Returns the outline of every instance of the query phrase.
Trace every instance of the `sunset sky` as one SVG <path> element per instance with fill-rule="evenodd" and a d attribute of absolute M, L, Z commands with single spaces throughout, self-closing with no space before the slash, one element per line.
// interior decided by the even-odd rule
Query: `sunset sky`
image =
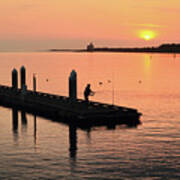
<path fill-rule="evenodd" d="M 0 51 L 21 50 L 30 50 L 54 48 L 83 48 L 90 42 L 94 42 L 95 45 L 100 46 L 122 47 L 147 46 L 157 46 L 163 43 L 180 43 L 180 24 L 179 20 L 180 16 L 180 0 L 1 0 L 0 5 L 1 9 L 0 14 L 0 20 L 1 24 L 0 29 Z"/>

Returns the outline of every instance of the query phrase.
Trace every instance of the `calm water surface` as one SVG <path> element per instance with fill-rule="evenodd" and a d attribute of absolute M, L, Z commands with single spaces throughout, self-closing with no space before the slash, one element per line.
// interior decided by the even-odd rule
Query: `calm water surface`
<path fill-rule="evenodd" d="M 29 89 L 32 89 L 32 79 L 33 73 L 36 73 L 38 84 L 38 90 L 63 95 L 68 95 L 68 78 L 71 71 L 75 69 L 78 75 L 78 97 L 83 99 L 83 90 L 87 83 L 91 83 L 93 89 L 96 93 L 90 100 L 98 101 L 136 108 L 143 113 L 141 120 L 143 123 L 136 128 L 128 128 L 124 126 L 117 126 L 116 129 L 108 129 L 107 127 L 95 128 L 88 132 L 78 129 L 77 132 L 77 143 L 78 149 L 75 155 L 69 152 L 69 127 L 65 125 L 31 115 L 26 114 L 26 119 L 22 117 L 22 112 L 18 112 L 18 127 L 13 127 L 13 114 L 11 109 L 0 107 L 0 125 L 1 129 L 0 144 L 0 155 L 1 159 L 0 168 L 0 179 L 65 179 L 69 180 L 73 179 L 138 179 L 153 180 L 162 179 L 180 179 L 180 77 L 180 55 L 176 56 L 165 54 L 105 53 L 0 53 L 0 84 L 7 85 L 11 85 L 11 70 L 16 67 L 18 71 L 23 64 L 27 70 L 27 84 Z"/>

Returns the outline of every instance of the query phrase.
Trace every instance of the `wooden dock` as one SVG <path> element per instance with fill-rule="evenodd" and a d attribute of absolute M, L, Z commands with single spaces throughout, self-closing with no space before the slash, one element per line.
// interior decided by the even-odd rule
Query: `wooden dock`
<path fill-rule="evenodd" d="M 28 90 L 25 91 L 21 89 L 17 89 L 12 87 L 0 85 L 0 105 L 7 107 L 15 108 L 19 110 L 24 110 L 27 112 L 44 117 L 68 124 L 74 122 L 75 122 L 78 127 L 83 128 L 88 128 L 94 126 L 112 125 L 121 124 L 126 124 L 129 126 L 135 126 L 141 123 L 139 119 L 141 115 L 136 109 L 118 106 L 96 102 L 87 102 L 81 99 L 73 99 L 68 97 L 39 92 Z"/>

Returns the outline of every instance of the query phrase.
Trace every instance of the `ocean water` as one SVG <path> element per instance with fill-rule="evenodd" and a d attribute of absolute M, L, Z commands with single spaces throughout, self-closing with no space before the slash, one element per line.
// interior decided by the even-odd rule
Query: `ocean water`
<path fill-rule="evenodd" d="M 119 179 L 126 180 L 135 179 L 139 180 L 180 179 L 180 77 L 180 55 L 164 54 L 126 53 L 43 53 L 0 53 L 0 85 L 11 85 L 11 71 L 15 67 L 18 71 L 23 64 L 26 67 L 27 75 L 27 87 L 32 90 L 32 81 L 33 73 L 35 73 L 37 78 L 37 90 L 62 95 L 68 95 L 68 77 L 73 69 L 77 72 L 78 84 L 78 98 L 83 98 L 83 91 L 87 83 L 91 83 L 91 87 L 96 93 L 91 100 L 135 108 L 144 115 L 141 118 L 142 124 L 134 128 L 129 128 L 125 126 L 118 126 L 114 129 L 109 129 L 106 127 L 95 127 L 90 131 L 76 130 L 77 136 L 77 149 L 74 153 L 70 152 L 69 127 L 63 124 L 54 122 L 50 120 L 28 114 L 24 114 L 20 111 L 16 113 L 11 109 L 0 107 L 0 155 L 1 159 L 0 168 L 0 179 L 10 180 L 29 179 L 63 179 L 72 180 L 85 179 L 92 180 Z M 16 117 L 19 123 L 14 126 L 13 122 Z"/>

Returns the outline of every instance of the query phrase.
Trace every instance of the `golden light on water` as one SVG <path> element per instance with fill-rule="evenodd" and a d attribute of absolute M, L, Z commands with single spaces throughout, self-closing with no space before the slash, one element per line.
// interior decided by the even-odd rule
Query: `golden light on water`
<path fill-rule="evenodd" d="M 157 35 L 155 31 L 147 30 L 142 30 L 140 31 L 139 32 L 139 37 L 142 39 L 146 40 L 146 41 L 154 39 L 156 36 Z"/>

